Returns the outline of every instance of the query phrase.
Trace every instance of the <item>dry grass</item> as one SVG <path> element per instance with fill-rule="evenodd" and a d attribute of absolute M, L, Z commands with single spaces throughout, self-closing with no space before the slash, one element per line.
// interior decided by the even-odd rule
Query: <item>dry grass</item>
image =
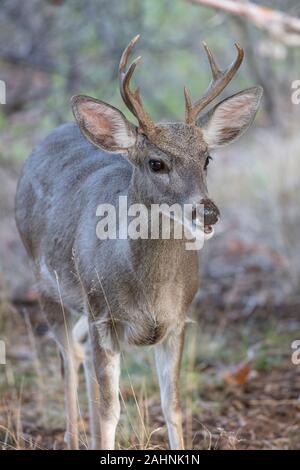
<path fill-rule="evenodd" d="M 288 323 L 279 319 L 276 326 L 261 316 L 255 322 L 251 319 L 238 324 L 234 322 L 216 330 L 214 322 L 189 326 L 184 355 L 181 382 L 183 402 L 185 436 L 187 448 L 203 449 L 284 448 L 299 448 L 299 427 L 300 405 L 298 399 L 300 378 L 290 360 L 290 344 L 295 334 L 287 329 Z M 0 386 L 0 436 L 2 449 L 53 449 L 66 448 L 63 441 L 64 429 L 63 409 L 64 400 L 59 358 L 53 342 L 47 336 L 38 336 L 33 340 L 31 328 L 15 309 L 8 311 L 6 305 L 4 318 L 8 353 L 7 365 L 2 367 Z M 160 408 L 158 388 L 156 382 L 152 348 L 137 348 L 124 351 L 120 396 L 122 407 L 121 419 L 117 435 L 117 447 L 121 449 L 168 449 L 166 430 Z M 255 355 L 251 375 L 244 384 L 233 386 L 224 381 L 224 372 L 244 358 L 254 345 Z M 81 448 L 88 448 L 88 429 L 87 406 L 82 373 L 79 396 L 81 421 L 80 426 Z"/>

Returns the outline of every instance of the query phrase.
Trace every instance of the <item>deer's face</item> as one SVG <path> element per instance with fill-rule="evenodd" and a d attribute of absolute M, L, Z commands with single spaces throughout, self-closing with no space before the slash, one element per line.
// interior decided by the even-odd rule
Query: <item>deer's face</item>
<path fill-rule="evenodd" d="M 202 205 L 204 218 L 203 230 L 208 234 L 212 231 L 212 226 L 218 221 L 219 211 L 215 204 L 209 199 L 206 181 L 207 171 L 211 152 L 216 148 L 230 143 L 238 138 L 249 127 L 257 112 L 262 95 L 262 89 L 258 87 L 249 88 L 222 101 L 207 112 L 203 113 L 204 108 L 219 95 L 230 81 L 238 69 L 243 59 L 243 50 L 236 44 L 238 52 L 236 60 L 223 72 L 219 70 L 209 48 L 204 44 L 212 72 L 213 80 L 201 99 L 192 104 L 188 91 L 185 89 L 186 114 L 184 123 L 158 124 L 153 122 L 143 107 L 139 91 L 132 92 L 129 87 L 131 77 L 140 58 L 135 59 L 126 72 L 128 57 L 138 39 L 138 35 L 129 43 L 122 56 L 119 68 L 120 91 L 125 104 L 140 122 L 138 127 L 131 124 L 119 110 L 99 100 L 80 95 L 72 98 L 73 112 L 83 134 L 95 145 L 109 152 L 123 153 L 134 167 L 133 175 L 136 194 L 140 202 L 147 203 L 187 204 Z M 191 217 L 197 219 L 197 210 Z"/>
<path fill-rule="evenodd" d="M 212 231 L 212 226 L 219 220 L 219 210 L 209 197 L 206 180 L 209 163 L 211 159 L 208 148 L 200 128 L 182 123 L 158 125 L 159 141 L 155 144 L 150 142 L 146 136 L 138 135 L 137 144 L 131 156 L 131 160 L 135 167 L 134 177 L 140 198 L 148 203 L 158 204 L 165 203 L 169 205 L 178 204 L 182 207 L 186 204 L 193 205 L 192 218 L 196 220 L 200 215 L 204 215 L 204 229 L 207 235 Z"/>

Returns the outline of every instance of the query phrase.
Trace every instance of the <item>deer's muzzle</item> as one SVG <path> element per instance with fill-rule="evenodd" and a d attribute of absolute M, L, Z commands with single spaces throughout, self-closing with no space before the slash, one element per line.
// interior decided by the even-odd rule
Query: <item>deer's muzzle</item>
<path fill-rule="evenodd" d="M 205 233 L 209 233 L 213 231 L 212 226 L 217 223 L 220 217 L 220 212 L 216 205 L 209 199 L 202 199 L 200 203 L 200 211 L 198 205 L 198 211 L 195 206 L 192 212 L 192 218 L 195 222 L 199 217 L 202 221 L 203 227 Z"/>

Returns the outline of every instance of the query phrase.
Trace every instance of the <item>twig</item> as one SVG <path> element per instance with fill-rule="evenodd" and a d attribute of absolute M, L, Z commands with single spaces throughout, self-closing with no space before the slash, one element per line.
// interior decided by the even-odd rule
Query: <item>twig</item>
<path fill-rule="evenodd" d="M 300 46 L 300 19 L 292 16 L 280 11 L 275 10 L 271 8 L 257 5 L 248 1 L 220 0 L 187 0 L 191 3 L 209 7 L 226 12 L 239 17 L 243 17 L 250 21 L 259 28 L 266 31 L 273 37 L 282 42 L 288 46 Z"/>

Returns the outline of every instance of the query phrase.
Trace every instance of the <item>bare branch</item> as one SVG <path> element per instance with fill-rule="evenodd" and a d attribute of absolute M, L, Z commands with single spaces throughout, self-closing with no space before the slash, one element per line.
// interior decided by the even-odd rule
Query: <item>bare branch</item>
<path fill-rule="evenodd" d="M 190 2 L 199 5 L 207 6 L 216 9 L 224 11 L 236 16 L 245 18 L 253 23 L 259 28 L 265 31 L 277 40 L 282 42 L 288 46 L 300 46 L 300 19 L 289 15 L 283 12 L 274 10 L 272 8 L 260 6 L 247 1 L 231 0 L 187 0 Z"/>

